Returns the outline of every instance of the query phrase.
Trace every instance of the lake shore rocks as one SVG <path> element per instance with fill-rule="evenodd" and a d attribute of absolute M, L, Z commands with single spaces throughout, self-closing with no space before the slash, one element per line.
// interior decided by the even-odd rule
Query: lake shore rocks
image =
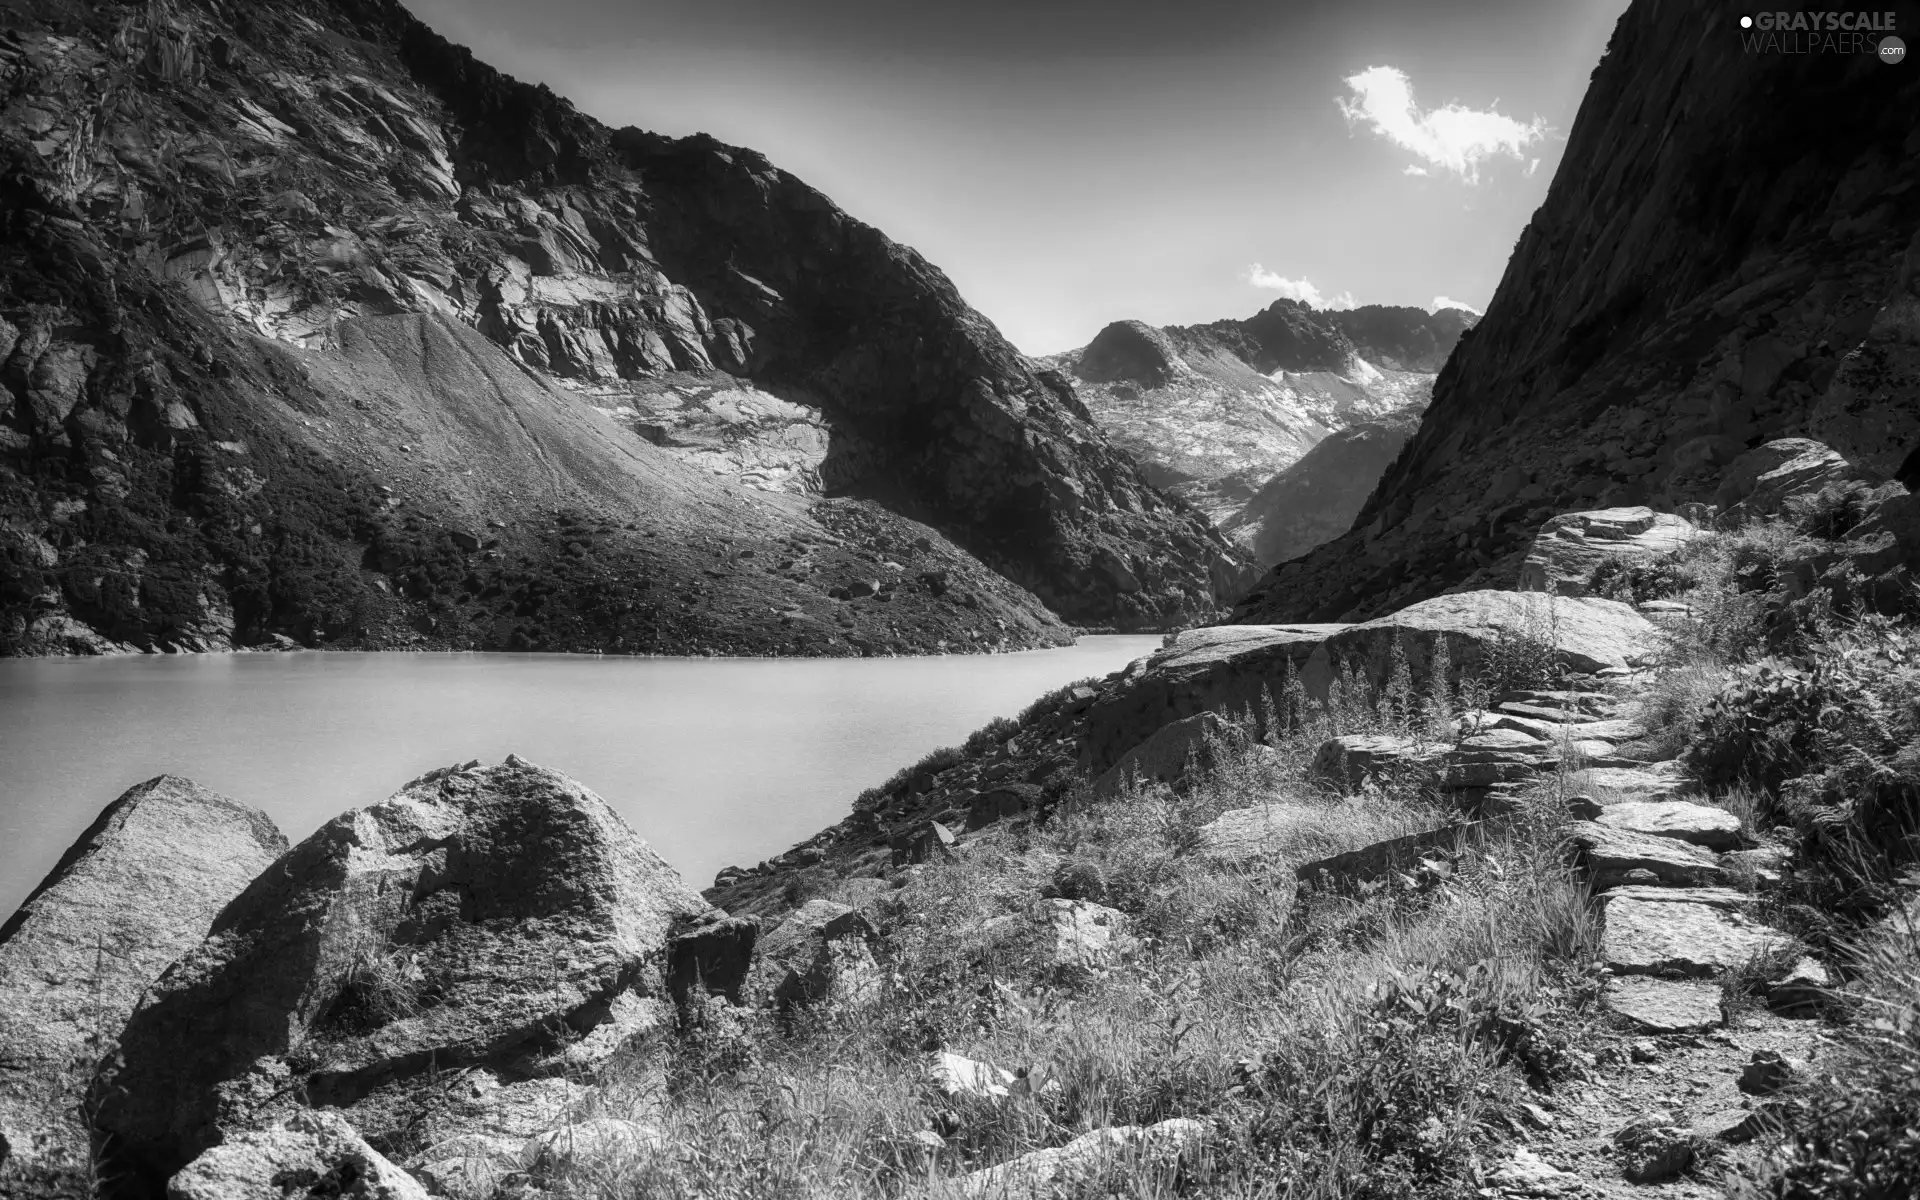
<path fill-rule="evenodd" d="M 0 1195 L 13 1186 L 38 1196 L 83 1195 L 91 1147 L 77 1116 L 96 1062 L 108 1055 L 145 989 L 180 955 L 197 943 L 230 900 L 287 848 L 286 839 L 263 813 L 182 778 L 162 775 L 130 789 L 106 807 L 0 930 Z"/>
<path fill-rule="evenodd" d="M 283 856 L 227 907 L 207 937 L 163 974 L 125 1028 L 119 1060 L 102 1071 L 91 1093 L 124 1195 L 148 1194 L 198 1154 L 234 1134 L 290 1115 L 296 1088 L 312 1103 L 342 1109 L 375 1147 L 397 1138 L 397 1126 L 425 1124 L 442 1103 L 431 1077 L 468 1067 L 509 1083 L 593 1068 L 561 1052 L 584 1044 L 589 1058 L 616 1050 L 623 1032 L 642 1032 L 660 1020 L 655 989 L 674 929 L 711 908 L 595 794 L 564 775 L 511 756 L 497 768 L 472 763 L 428 773 L 382 803 L 339 816 Z"/>

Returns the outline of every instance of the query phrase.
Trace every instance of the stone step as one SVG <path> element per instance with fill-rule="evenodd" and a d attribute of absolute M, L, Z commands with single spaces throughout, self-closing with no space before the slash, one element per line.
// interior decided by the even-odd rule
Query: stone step
<path fill-rule="evenodd" d="M 1741 967 L 1760 954 L 1791 944 L 1787 936 L 1739 913 L 1704 904 L 1664 903 L 1624 898 L 1605 904 L 1602 962 L 1617 974 L 1707 977 Z"/>
<path fill-rule="evenodd" d="M 1596 820 L 1599 824 L 1636 833 L 1675 839 L 1716 850 L 1732 850 L 1742 844 L 1741 821 L 1733 813 L 1717 807 L 1678 800 L 1633 800 L 1603 807 Z"/>
<path fill-rule="evenodd" d="M 1714 983 L 1690 980 L 1668 980 L 1638 975 L 1631 975 L 1610 981 L 1602 994 L 1602 1003 L 1608 1009 L 1626 1018 L 1643 1032 L 1662 1034 L 1702 1032 L 1723 1025 L 1726 1019 L 1720 986 Z"/>
<path fill-rule="evenodd" d="M 1595 821 L 1573 821 L 1567 834 L 1581 865 L 1589 872 L 1597 892 L 1625 884 L 1652 883 L 1682 886 L 1715 885 L 1726 883 L 1726 873 L 1713 853 L 1677 839 L 1656 836 L 1605 825 Z"/>
<path fill-rule="evenodd" d="M 1692 903 L 1732 910 L 1743 910 L 1751 908 L 1759 902 L 1760 896 L 1725 887 L 1700 887 L 1625 885 L 1601 893 L 1597 898 L 1602 904 L 1621 899 L 1660 903 Z"/>

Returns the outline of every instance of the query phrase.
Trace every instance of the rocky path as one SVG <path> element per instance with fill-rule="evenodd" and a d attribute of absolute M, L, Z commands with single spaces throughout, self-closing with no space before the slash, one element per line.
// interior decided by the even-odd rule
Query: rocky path
<path fill-rule="evenodd" d="M 1619 1020 L 1591 1054 L 1585 1078 L 1542 1098 L 1520 1133 L 1524 1143 L 1491 1174 L 1484 1196 L 1718 1196 L 1725 1161 L 1754 1137 L 1765 1098 L 1819 1053 L 1818 989 L 1828 982 L 1819 962 L 1796 954 L 1793 940 L 1758 917 L 1763 890 L 1778 882 L 1785 851 L 1756 841 L 1734 813 L 1689 796 L 1689 784 L 1675 762 L 1641 762 L 1620 758 L 1614 744 L 1640 736 L 1636 679 L 1627 675 L 1605 690 L 1540 693 L 1469 717 L 1487 730 L 1507 732 L 1508 753 L 1526 755 L 1514 733 L 1579 749 L 1588 764 L 1566 775 L 1574 848 L 1592 884 L 1603 923 L 1602 958 L 1608 977 L 1601 1004 Z M 1749 997 L 1725 985 L 1730 972 L 1748 972 L 1760 994 Z M 1483 732 L 1465 739 L 1466 747 L 1488 738 Z M 1565 759 L 1536 749 L 1538 759 Z"/>

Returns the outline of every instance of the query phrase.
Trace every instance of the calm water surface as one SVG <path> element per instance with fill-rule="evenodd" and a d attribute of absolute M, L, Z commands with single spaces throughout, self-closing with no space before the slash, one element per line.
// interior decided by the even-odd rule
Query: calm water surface
<path fill-rule="evenodd" d="M 700 888 L 727 863 L 753 864 L 843 818 L 854 795 L 935 747 L 956 743 L 993 716 L 1014 714 L 1044 691 L 1082 677 L 1105 674 L 1158 647 L 1157 637 L 1100 636 L 1066 649 L 991 656 L 840 660 L 644 659 L 553 655 L 316 653 L 0 660 L 0 918 L 11 912 L 104 805 L 133 784 L 165 772 L 182 775 L 265 810 L 295 842 L 345 809 L 376 802 L 431 768 L 473 759 L 496 764 L 510 752 L 567 772 L 609 800 L 644 838 Z"/>

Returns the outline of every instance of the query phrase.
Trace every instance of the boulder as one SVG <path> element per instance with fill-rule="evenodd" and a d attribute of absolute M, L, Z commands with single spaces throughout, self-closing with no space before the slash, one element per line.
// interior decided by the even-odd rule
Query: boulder
<path fill-rule="evenodd" d="M 1184 1155 L 1198 1148 L 1207 1134 L 1204 1122 L 1188 1118 L 1176 1118 L 1153 1125 L 1103 1128 L 1080 1136 L 1064 1145 L 1036 1151 L 1001 1164 L 971 1172 L 960 1181 L 962 1195 L 989 1200 L 1036 1200 L 1066 1194 L 1079 1194 L 1111 1173 L 1133 1180 L 1153 1172 L 1171 1172 Z"/>
<path fill-rule="evenodd" d="M 1694 1150 L 1690 1130 L 1671 1124 L 1671 1114 L 1662 1113 L 1631 1123 L 1616 1133 L 1614 1143 L 1620 1156 L 1622 1175 L 1631 1183 L 1650 1184 L 1667 1180 L 1685 1171 L 1692 1164 Z"/>
<path fill-rule="evenodd" d="M 1741 1070 L 1736 1085 L 1740 1091 L 1754 1095 L 1766 1095 L 1781 1090 L 1805 1071 L 1806 1063 L 1782 1055 L 1776 1051 L 1763 1049 L 1754 1051 L 1751 1059 Z"/>
<path fill-rule="evenodd" d="M 562 1126 L 528 1139 L 521 1149 L 520 1157 L 529 1170 L 553 1174 L 582 1169 L 597 1170 L 604 1173 L 660 1150 L 668 1143 L 657 1129 L 628 1120 L 603 1117 Z"/>
<path fill-rule="evenodd" d="M 681 925 L 673 932 L 668 949 L 668 987 L 677 1005 L 684 1007 L 698 991 L 737 1002 L 751 966 L 760 922 L 751 917 L 733 917 L 715 909 Z"/>
<path fill-rule="evenodd" d="M 1326 740 L 1318 746 L 1309 767 L 1309 777 L 1312 781 L 1332 788 L 1344 794 L 1360 791 L 1369 785 L 1404 777 L 1413 778 L 1429 772 L 1431 763 L 1439 756 L 1442 747 L 1419 744 L 1410 739 L 1386 735 L 1343 735 Z"/>
<path fill-rule="evenodd" d="M 1529 639 L 1552 644 L 1556 661 L 1575 672 L 1589 675 L 1607 667 L 1621 667 L 1658 649 L 1664 637 L 1657 628 L 1626 604 L 1589 597 L 1560 597 L 1542 593 L 1481 590 L 1437 596 L 1388 615 L 1332 633 L 1310 657 L 1301 677 L 1311 696 L 1324 699 L 1339 664 L 1347 664 L 1378 689 L 1390 681 L 1395 643 L 1403 645 L 1416 690 L 1427 686 L 1434 647 L 1442 637 L 1447 641 L 1451 680 L 1483 669 L 1490 649 L 1504 640 Z"/>
<path fill-rule="evenodd" d="M 370 1147 L 339 1114 L 324 1112 L 302 1112 L 262 1129 L 238 1133 L 200 1154 L 172 1178 L 165 1191 L 169 1200 L 260 1200 L 265 1197 L 323 1196 L 349 1200 L 428 1200 L 428 1192 L 419 1182 Z"/>
<path fill-rule="evenodd" d="M 75 1117 L 97 1062 L 108 1055 L 142 994 L 172 961 L 202 939 L 220 911 L 287 848 L 287 841 L 263 813 L 179 777 L 161 776 L 131 788 L 105 808 L 0 929 L 0 1195 L 13 1186 L 42 1196 L 86 1195 L 91 1138 Z"/>
<path fill-rule="evenodd" d="M 1661 1034 L 1699 1032 L 1720 1026 L 1725 1020 L 1720 987 L 1714 983 L 1658 979 L 1646 976 L 1627 976 L 1610 981 L 1602 997 L 1605 1007 L 1630 1021 L 1642 1032 Z"/>
<path fill-rule="evenodd" d="M 1714 503 L 1728 516 L 1754 518 L 1782 513 L 1789 501 L 1816 494 L 1827 485 L 1855 477 L 1854 467 L 1841 455 L 1822 443 L 1798 437 L 1772 440 L 1739 456 L 1724 470 Z"/>
<path fill-rule="evenodd" d="M 1520 570 L 1518 588 L 1523 591 L 1549 592 L 1567 596 L 1590 595 L 1589 582 L 1601 564 L 1637 565 L 1678 549 L 1700 531 L 1683 517 L 1638 506 L 1561 514 L 1542 525 Z"/>
<path fill-rule="evenodd" d="M 1716 850 L 1729 850 L 1738 846 L 1741 839 L 1741 824 L 1739 818 L 1729 811 L 1713 806 L 1674 800 L 1634 800 L 1603 807 L 1597 821 L 1602 825 L 1630 832 L 1675 839 Z"/>
<path fill-rule="evenodd" d="M 1135 947 L 1136 941 L 1128 932 L 1127 916 L 1114 909 L 1087 901 L 1055 898 L 1046 902 L 1047 941 L 1045 951 L 1051 965 L 1057 968 L 1103 971 L 1127 957 Z"/>
<path fill-rule="evenodd" d="M 1480 834 L 1479 822 L 1469 822 L 1385 840 L 1358 849 L 1303 863 L 1295 869 L 1299 886 L 1326 889 L 1348 888 L 1380 878 L 1390 873 L 1408 870 L 1430 856 L 1451 854 Z"/>
<path fill-rule="evenodd" d="M 1089 774 L 1098 777 L 1164 725 L 1205 712 L 1238 714 L 1249 709 L 1258 712 L 1269 699 L 1278 700 L 1289 662 L 1297 674 L 1327 637 L 1348 627 L 1339 625 L 1235 626 L 1199 628 L 1179 633 L 1169 646 L 1135 663 L 1087 709 L 1081 762 Z"/>
<path fill-rule="evenodd" d="M 1608 826 L 1595 821 L 1575 821 L 1568 828 L 1569 841 L 1576 851 L 1576 862 L 1590 873 L 1595 891 L 1641 881 L 1633 872 L 1650 872 L 1654 882 L 1678 886 L 1716 885 L 1725 882 L 1725 873 L 1714 854 L 1681 841 Z"/>
<path fill-rule="evenodd" d="M 991 1100 L 1007 1098 L 1016 1077 L 1003 1069 L 947 1051 L 934 1051 L 927 1056 L 925 1074 L 927 1085 L 934 1092 L 949 1099 L 962 1097 Z"/>
<path fill-rule="evenodd" d="M 1125 753 L 1115 764 L 1096 779 L 1092 786 L 1096 795 L 1110 796 L 1118 793 L 1128 777 L 1143 783 L 1175 784 L 1183 780 L 1191 770 L 1208 771 L 1215 767 L 1213 747 L 1239 740 L 1239 731 L 1215 713 L 1209 711 L 1168 723 Z"/>
<path fill-rule="evenodd" d="M 881 975 L 868 947 L 877 932 L 864 913 L 843 904 L 818 898 L 805 904 L 762 940 L 760 955 L 749 977 L 747 993 L 756 1004 L 769 1000 L 784 1012 L 798 1006 L 863 1002 L 876 994 Z"/>
<path fill-rule="evenodd" d="M 1013 782 L 1003 784 L 975 793 L 968 805 L 967 830 L 977 830 L 993 823 L 1038 809 L 1044 798 L 1044 790 L 1034 783 Z"/>
<path fill-rule="evenodd" d="M 1676 975 L 1694 977 L 1708 976 L 1740 967 L 1759 954 L 1787 944 L 1786 936 L 1741 914 L 1706 905 L 1617 900 L 1606 904 L 1603 954 L 1606 964 L 1618 974 Z"/>
<path fill-rule="evenodd" d="M 1315 809 L 1288 804 L 1268 804 L 1227 811 L 1201 828 L 1199 853 L 1223 863 L 1248 863 L 1277 854 L 1291 844 L 1298 831 L 1312 826 L 1318 819 Z"/>
<path fill-rule="evenodd" d="M 282 857 L 224 910 L 207 937 L 163 974 L 126 1026 L 120 1062 L 102 1070 L 92 1090 L 99 1126 L 114 1151 L 113 1169 L 131 1182 L 162 1180 L 209 1146 L 274 1117 L 299 1088 L 311 1103 L 347 1109 L 359 1131 L 377 1142 L 437 1111 L 448 1071 L 482 1067 L 515 1079 L 592 1067 L 562 1048 L 611 1053 L 619 1041 L 599 1035 L 610 1022 L 640 1030 L 660 1003 L 647 992 L 675 928 L 710 911 L 709 906 L 596 795 L 562 774 L 510 757 L 498 768 L 471 764 L 431 772 L 381 803 L 333 819 Z"/>

